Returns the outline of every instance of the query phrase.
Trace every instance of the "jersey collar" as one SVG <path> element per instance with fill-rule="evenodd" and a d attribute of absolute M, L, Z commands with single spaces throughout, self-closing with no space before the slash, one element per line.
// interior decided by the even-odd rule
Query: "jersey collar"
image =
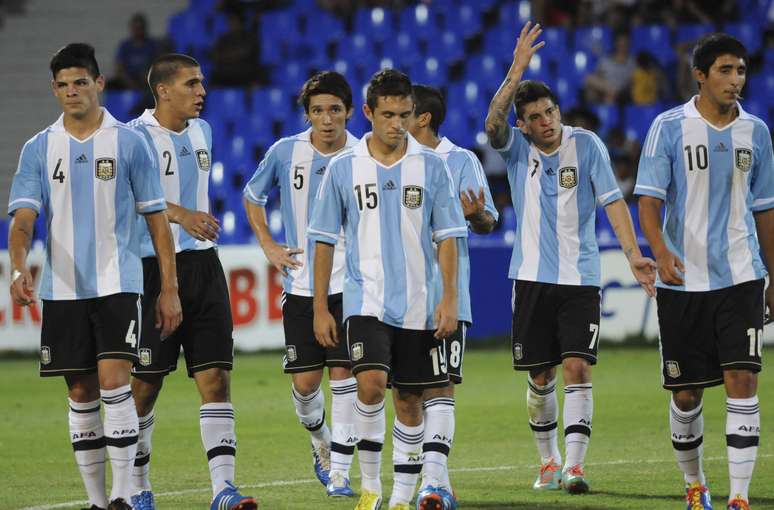
<path fill-rule="evenodd" d="M 435 152 L 441 154 L 446 154 L 452 152 L 456 146 L 446 137 L 442 137 L 441 142 L 434 149 Z"/>
<path fill-rule="evenodd" d="M 354 146 L 353 151 L 356 156 L 359 156 L 371 158 L 371 156 L 367 144 L 368 139 L 372 136 L 372 132 L 366 132 L 363 136 Z M 406 133 L 407 141 L 407 145 L 406 152 L 403 157 L 398 161 L 402 161 L 406 156 L 421 153 L 423 146 L 413 137 L 410 134 Z"/>
<path fill-rule="evenodd" d="M 98 129 L 94 132 L 104 129 L 116 126 L 122 124 L 114 118 L 105 107 L 99 107 L 103 115 L 102 122 Z M 61 114 L 57 121 L 48 128 L 54 132 L 66 132 L 63 121 L 64 116 L 65 115 Z"/>
<path fill-rule="evenodd" d="M 312 128 L 311 127 L 306 130 L 296 135 L 299 140 L 308 142 L 312 147 L 315 151 L 324 156 L 330 156 L 337 153 L 354 146 L 359 142 L 359 139 L 346 129 L 346 139 L 344 147 L 338 151 L 331 153 L 322 153 L 315 148 L 311 143 Z"/>
<path fill-rule="evenodd" d="M 727 128 L 739 119 L 748 120 L 752 118 L 750 114 L 743 109 L 741 104 L 737 100 L 738 115 L 736 119 L 722 128 L 718 128 L 705 119 L 698 110 L 696 106 L 696 102 L 699 96 L 695 94 L 688 102 L 683 105 L 683 113 L 688 118 L 699 118 L 712 127 L 719 130 Z"/>
<path fill-rule="evenodd" d="M 539 153 L 543 155 L 548 157 L 552 156 L 556 154 L 564 148 L 569 141 L 572 136 L 573 132 L 573 126 L 568 126 L 561 124 L 562 136 L 560 144 L 555 150 L 550 153 L 546 153 L 541 150 L 533 143 L 532 144 Z"/>

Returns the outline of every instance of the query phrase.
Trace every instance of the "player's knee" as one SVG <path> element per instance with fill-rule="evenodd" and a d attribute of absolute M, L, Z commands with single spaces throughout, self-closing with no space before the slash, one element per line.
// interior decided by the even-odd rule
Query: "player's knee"
<path fill-rule="evenodd" d="M 386 372 L 375 370 L 371 370 L 362 372 L 357 375 L 358 393 L 358 398 L 362 403 L 371 405 L 379 403 L 383 401 L 385 397 L 387 377 Z"/>
<path fill-rule="evenodd" d="M 548 369 L 529 370 L 529 376 L 533 383 L 540 386 L 544 386 L 550 383 L 555 379 L 556 373 L 556 367 L 552 367 Z"/>
<path fill-rule="evenodd" d="M 398 389 L 393 390 L 395 395 L 394 402 L 397 417 L 402 424 L 409 426 L 416 426 L 422 423 L 423 418 L 422 413 L 422 390 Z"/>
<path fill-rule="evenodd" d="M 98 361 L 98 367 L 99 387 L 104 390 L 113 390 L 128 385 L 130 381 L 131 361 L 120 359 L 104 359 Z"/>
<path fill-rule="evenodd" d="M 294 390 L 301 396 L 307 396 L 317 391 L 321 383 L 323 374 L 322 370 L 314 370 L 316 371 L 294 373 L 292 377 L 292 382 Z"/>
<path fill-rule="evenodd" d="M 732 398 L 748 398 L 754 396 L 757 391 L 757 374 L 748 370 L 726 370 L 724 373 L 724 381 L 726 388 L 727 395 Z"/>
<path fill-rule="evenodd" d="M 352 377 L 352 373 L 350 369 L 346 367 L 329 367 L 329 380 L 342 380 L 347 379 Z"/>
<path fill-rule="evenodd" d="M 149 375 L 144 373 L 142 376 L 135 376 L 132 380 L 131 386 L 132 388 L 132 393 L 137 409 L 139 416 L 146 416 L 153 408 L 156 400 L 161 390 L 163 383 L 163 376 L 158 374 Z"/>
<path fill-rule="evenodd" d="M 429 400 L 435 398 L 442 398 L 440 397 L 453 398 L 454 396 L 454 385 L 451 381 L 449 384 L 443 387 L 437 388 L 429 388 L 424 390 L 423 395 L 423 400 Z"/>
<path fill-rule="evenodd" d="M 100 398 L 99 385 L 96 374 L 91 374 L 86 376 L 67 376 L 66 381 L 68 388 L 68 397 L 74 401 L 81 403 L 92 402 Z"/>
<path fill-rule="evenodd" d="M 230 400 L 229 383 L 229 372 L 223 369 L 216 368 L 194 374 L 203 403 L 227 402 Z"/>
<path fill-rule="evenodd" d="M 582 358 L 574 358 L 572 357 L 563 359 L 563 371 L 565 384 L 582 384 L 590 382 L 591 378 L 591 366 L 588 361 Z"/>
<path fill-rule="evenodd" d="M 680 411 L 687 412 L 694 410 L 701 404 L 703 391 L 699 390 L 684 390 L 673 392 L 673 400 L 676 406 Z"/>

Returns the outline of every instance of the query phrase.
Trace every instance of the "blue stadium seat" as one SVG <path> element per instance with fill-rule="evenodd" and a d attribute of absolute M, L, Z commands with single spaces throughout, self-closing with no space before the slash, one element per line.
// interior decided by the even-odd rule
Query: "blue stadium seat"
<path fill-rule="evenodd" d="M 524 80 L 537 80 L 546 82 L 551 81 L 552 74 L 547 63 L 538 52 L 531 59 L 528 67 L 525 71 L 522 78 Z"/>
<path fill-rule="evenodd" d="M 599 135 L 603 137 L 609 132 L 609 130 L 617 126 L 620 122 L 621 112 L 620 114 L 620 109 L 617 105 L 599 104 L 593 104 L 591 107 L 592 111 L 596 114 L 600 121 Z"/>
<path fill-rule="evenodd" d="M 436 24 L 435 16 L 436 12 L 433 7 L 421 3 L 415 6 L 404 8 L 401 13 L 400 18 L 400 30 L 411 34 L 418 39 L 424 41 L 433 40 L 437 37 L 438 28 Z"/>
<path fill-rule="evenodd" d="M 519 0 L 514 2 L 515 1 L 504 1 L 499 3 L 499 25 L 502 26 L 510 27 L 513 39 L 512 51 L 515 46 L 515 41 L 523 25 L 532 18 L 531 2 L 528 0 Z"/>
<path fill-rule="evenodd" d="M 568 35 L 566 30 L 562 27 L 548 27 L 543 30 L 540 40 L 545 41 L 545 46 L 537 53 L 546 60 L 555 64 L 560 64 L 565 61 L 569 53 L 568 42 Z"/>
<path fill-rule="evenodd" d="M 346 60 L 353 65 L 363 67 L 372 67 L 374 62 L 377 58 L 373 42 L 366 33 L 353 33 L 350 37 L 343 39 L 339 44 L 337 50 L 337 58 Z"/>
<path fill-rule="evenodd" d="M 306 19 L 306 29 L 304 34 L 304 38 L 307 43 L 318 44 L 341 40 L 346 34 L 345 26 L 341 19 L 327 11 L 316 8 L 304 11 L 304 15 Z"/>
<path fill-rule="evenodd" d="M 624 123 L 627 138 L 639 140 L 642 144 L 647 134 L 647 132 L 654 118 L 665 110 L 665 105 L 658 103 L 654 103 L 656 104 L 643 106 L 633 105 L 628 105 L 624 107 Z"/>
<path fill-rule="evenodd" d="M 482 31 L 481 15 L 479 10 L 468 3 L 464 3 L 455 9 L 451 9 L 444 13 L 444 29 L 447 31 L 452 31 L 464 38 L 469 38 L 477 34 Z"/>
<path fill-rule="evenodd" d="M 263 115 L 252 114 L 243 121 L 238 127 L 239 133 L 244 136 L 249 143 L 253 145 L 258 145 L 262 147 L 270 146 L 274 140 L 272 121 Z"/>
<path fill-rule="evenodd" d="M 653 24 L 651 25 L 644 25 L 634 28 L 631 38 L 631 48 L 632 54 L 636 54 L 640 52 L 647 52 L 654 56 L 662 66 L 666 66 L 675 60 L 675 54 L 672 46 L 670 30 L 666 25 Z"/>
<path fill-rule="evenodd" d="M 470 80 L 450 84 L 446 96 L 446 103 L 450 109 L 462 109 L 467 115 L 476 117 L 483 120 L 486 116 L 490 97 L 486 95 L 477 81 Z"/>
<path fill-rule="evenodd" d="M 760 73 L 748 79 L 747 84 L 744 90 L 745 96 L 761 101 L 768 101 L 769 106 L 774 105 L 774 76 L 770 73 Z"/>
<path fill-rule="evenodd" d="M 393 12 L 380 7 L 375 7 L 368 9 L 364 8 L 358 9 L 355 15 L 355 22 L 354 26 L 363 33 L 367 33 L 373 40 L 381 42 L 393 37 L 394 31 Z"/>
<path fill-rule="evenodd" d="M 207 15 L 215 12 L 217 5 L 219 0 L 190 0 L 188 10 L 194 11 L 199 13 L 202 15 Z"/>
<path fill-rule="evenodd" d="M 573 47 L 575 51 L 583 51 L 598 56 L 602 56 L 611 52 L 613 47 L 613 37 L 611 28 L 607 26 L 594 26 L 592 27 L 580 27 L 575 30 Z"/>
<path fill-rule="evenodd" d="M 205 100 L 205 107 L 209 110 L 215 110 L 218 112 L 216 115 L 228 121 L 231 121 L 244 118 L 247 114 L 246 94 L 244 89 L 240 88 L 222 88 L 209 90 Z"/>
<path fill-rule="evenodd" d="M 440 129 L 441 134 L 448 137 L 456 144 L 463 147 L 470 147 L 474 146 L 475 140 L 475 130 L 471 129 L 471 125 L 468 114 L 467 116 L 459 109 L 452 109 L 447 112 L 446 118 Z"/>
<path fill-rule="evenodd" d="M 563 111 L 568 111 L 579 103 L 579 82 L 576 80 L 563 77 L 559 77 L 549 83 L 555 93 Z"/>
<path fill-rule="evenodd" d="M 726 23 L 723 27 L 723 31 L 739 39 L 745 46 L 749 54 L 755 54 L 761 47 L 763 38 L 762 35 L 761 28 L 758 24 L 751 22 L 738 22 L 734 23 Z"/>
<path fill-rule="evenodd" d="M 206 48 L 211 46 L 212 41 L 208 33 L 206 23 L 206 17 L 189 10 L 184 10 L 169 18 L 167 31 L 170 38 L 174 41 L 175 45 L 176 51 L 186 53 L 191 53 L 198 49 Z"/>
<path fill-rule="evenodd" d="M 396 67 L 409 68 L 424 57 L 420 50 L 419 45 L 413 35 L 405 31 L 398 31 L 390 42 L 383 47 L 382 57 L 391 58 Z"/>
<path fill-rule="evenodd" d="M 272 73 L 273 79 L 273 83 L 287 90 L 296 91 L 300 89 L 303 84 L 309 77 L 309 69 L 307 61 L 297 60 L 289 60 L 278 67 L 277 72 Z"/>
<path fill-rule="evenodd" d="M 514 32 L 514 28 L 511 26 L 496 25 L 488 29 L 484 35 L 484 55 L 489 55 L 500 61 L 507 62 L 509 66 L 513 58 L 513 54 L 518 34 Z"/>
<path fill-rule="evenodd" d="M 306 123 L 301 109 L 300 108 L 293 111 L 283 119 L 282 123 L 281 136 L 291 136 L 303 131 L 309 127 L 309 123 Z"/>
<path fill-rule="evenodd" d="M 122 122 L 127 122 L 133 118 L 131 111 L 138 104 L 142 97 L 142 92 L 133 90 L 127 90 L 123 91 L 106 91 L 103 96 L 104 105 L 109 112 L 118 120 Z"/>
<path fill-rule="evenodd" d="M 763 51 L 763 62 L 764 72 L 769 73 L 774 72 L 774 48 L 765 48 Z"/>
<path fill-rule="evenodd" d="M 701 24 L 698 23 L 694 24 L 682 24 L 677 27 L 675 39 L 675 44 L 693 44 L 703 35 L 711 33 L 715 31 L 713 25 L 709 24 Z"/>
<path fill-rule="evenodd" d="M 581 85 L 586 75 L 593 71 L 596 65 L 596 59 L 593 54 L 581 50 L 577 50 L 570 55 L 568 64 L 557 67 L 557 73 L 558 77 L 562 77 L 570 80 L 577 80 Z"/>
<path fill-rule="evenodd" d="M 768 125 L 770 124 L 770 106 L 763 98 L 763 100 L 756 98 L 752 98 L 743 100 L 743 108 L 749 113 L 758 117 Z"/>
<path fill-rule="evenodd" d="M 257 89 L 252 92 L 251 96 L 252 114 L 265 115 L 268 119 L 277 120 L 283 120 L 291 111 L 292 106 L 289 92 L 277 87 L 271 87 L 269 88 Z"/>
<path fill-rule="evenodd" d="M 460 60 L 465 56 L 464 41 L 462 37 L 456 32 L 450 30 L 446 30 L 441 33 L 435 44 L 433 44 L 432 51 L 439 60 L 444 63 L 451 63 Z"/>
<path fill-rule="evenodd" d="M 466 59 L 465 80 L 478 82 L 482 90 L 485 91 L 486 95 L 491 96 L 497 89 L 505 76 L 506 68 L 502 61 L 488 54 L 484 53 L 475 56 L 469 59 Z"/>
<path fill-rule="evenodd" d="M 437 86 L 444 85 L 447 79 L 447 70 L 446 65 L 435 57 L 431 56 L 416 63 L 411 69 L 409 74 L 414 82 Z"/>
<path fill-rule="evenodd" d="M 371 124 L 362 112 L 361 103 L 355 102 L 353 106 L 354 110 L 351 118 L 347 124 L 347 129 L 354 135 L 359 138 L 363 136 L 367 132 L 371 132 Z"/>
<path fill-rule="evenodd" d="M 7 250 L 8 246 L 8 233 L 10 221 L 10 218 L 0 218 L 0 249 Z"/>

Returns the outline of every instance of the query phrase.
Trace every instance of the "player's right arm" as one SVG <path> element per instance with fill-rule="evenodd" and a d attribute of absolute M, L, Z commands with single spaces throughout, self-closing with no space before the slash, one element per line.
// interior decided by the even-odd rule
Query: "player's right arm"
<path fill-rule="evenodd" d="M 9 253 L 12 273 L 11 278 L 10 293 L 14 303 L 25 306 L 31 304 L 34 300 L 34 280 L 26 262 L 33 237 L 34 223 L 42 203 L 42 179 L 45 174 L 44 170 L 45 164 L 40 152 L 41 148 L 41 139 L 36 137 L 26 143 L 22 150 L 17 171 L 13 178 L 9 202 L 8 213 L 13 217 L 9 231 Z"/>
<path fill-rule="evenodd" d="M 324 347 L 331 347 L 337 345 L 339 341 L 336 322 L 328 308 L 328 293 L 333 264 L 334 248 L 339 239 L 339 233 L 343 224 L 345 203 L 336 181 L 337 159 L 333 159 L 314 198 L 315 202 L 307 233 L 308 238 L 316 243 L 313 264 L 314 275 L 313 320 L 313 327 L 316 340 Z"/>
<path fill-rule="evenodd" d="M 544 40 L 535 45 L 536 38 L 541 34 L 542 30 L 539 24 L 533 25 L 528 21 L 522 29 L 516 44 L 513 55 L 513 61 L 503 82 L 490 103 L 485 123 L 486 132 L 492 147 L 499 150 L 508 143 L 511 128 L 507 120 L 514 98 L 518 84 L 532 57 L 545 44 Z"/>
<path fill-rule="evenodd" d="M 280 164 L 277 153 L 278 142 L 269 149 L 250 180 L 245 186 L 243 194 L 243 200 L 248 220 L 253 231 L 267 259 L 283 276 L 287 276 L 287 270 L 300 268 L 302 264 L 294 256 L 303 252 L 302 248 L 291 248 L 275 242 L 271 234 L 268 224 L 266 210 L 268 195 L 272 189 L 279 182 Z"/>
<path fill-rule="evenodd" d="M 672 163 L 669 153 L 668 129 L 664 129 L 662 116 L 658 116 L 653 122 L 645 141 L 639 164 L 635 194 L 639 196 L 638 204 L 640 225 L 656 259 L 658 275 L 663 283 L 670 285 L 684 285 L 683 276 L 685 269 L 682 261 L 668 247 L 663 237 L 661 221 L 661 208 L 667 197 L 667 190 L 671 181 L 671 167 Z"/>

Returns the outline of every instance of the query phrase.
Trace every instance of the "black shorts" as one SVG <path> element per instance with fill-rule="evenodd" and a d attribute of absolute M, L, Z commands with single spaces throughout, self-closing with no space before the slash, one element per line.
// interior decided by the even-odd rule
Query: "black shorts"
<path fill-rule="evenodd" d="M 290 294 L 283 294 L 283 322 L 285 337 L 286 352 L 283 358 L 284 373 L 297 373 L 322 369 L 324 366 L 333 367 L 350 367 L 350 363 L 342 325 L 343 306 L 341 293 L 328 296 L 328 307 L 336 322 L 340 341 L 336 347 L 324 348 L 316 340 L 313 327 L 313 297 L 302 296 Z"/>
<path fill-rule="evenodd" d="M 445 339 L 445 357 L 449 380 L 455 384 L 462 384 L 463 370 L 464 353 L 466 342 L 466 334 L 470 324 L 464 321 L 459 321 L 457 330 Z"/>
<path fill-rule="evenodd" d="M 449 379 L 443 354 L 445 341 L 439 341 L 434 338 L 432 330 L 412 330 L 399 328 L 386 324 L 371 316 L 352 316 L 347 319 L 346 328 L 347 345 L 352 361 L 352 370 L 354 374 L 367 370 L 383 370 L 389 374 L 390 383 L 396 388 L 419 389 L 434 387 L 443 387 L 448 385 Z"/>
<path fill-rule="evenodd" d="M 657 294 L 658 313 L 662 364 L 662 383 L 664 388 L 674 390 L 708 387 L 723 383 L 723 369 L 746 369 L 758 373 L 761 369 L 762 334 L 764 317 L 764 280 L 760 279 L 717 290 L 702 292 L 688 292 L 659 288 Z"/>
<path fill-rule="evenodd" d="M 562 285 L 520 280 L 515 280 L 513 288 L 512 343 L 512 357 L 514 370 L 546 369 L 560 364 L 564 358 L 573 357 L 582 358 L 594 365 L 597 359 L 600 312 L 600 295 L 599 288 L 595 286 Z"/>
<path fill-rule="evenodd" d="M 185 251 L 177 254 L 176 258 L 179 292 L 184 320 L 173 334 L 162 341 L 160 337 L 160 330 L 155 327 L 155 307 L 161 286 L 158 262 L 155 257 L 143 258 L 144 286 L 143 307 L 144 311 L 143 328 L 139 352 L 139 359 L 132 372 L 139 374 L 158 374 L 165 375 L 177 369 L 177 361 L 182 346 L 184 352 L 189 378 L 198 371 L 214 368 L 231 369 L 233 364 L 233 328 L 228 289 L 222 267 L 215 249 Z"/>
<path fill-rule="evenodd" d="M 138 341 L 141 329 L 141 300 L 139 294 L 129 293 L 120 293 L 107 296 L 80 300 L 43 300 L 40 361 L 40 376 L 52 376 L 95 373 L 97 369 L 97 361 L 101 359 L 125 359 L 135 362 L 138 357 Z"/>

